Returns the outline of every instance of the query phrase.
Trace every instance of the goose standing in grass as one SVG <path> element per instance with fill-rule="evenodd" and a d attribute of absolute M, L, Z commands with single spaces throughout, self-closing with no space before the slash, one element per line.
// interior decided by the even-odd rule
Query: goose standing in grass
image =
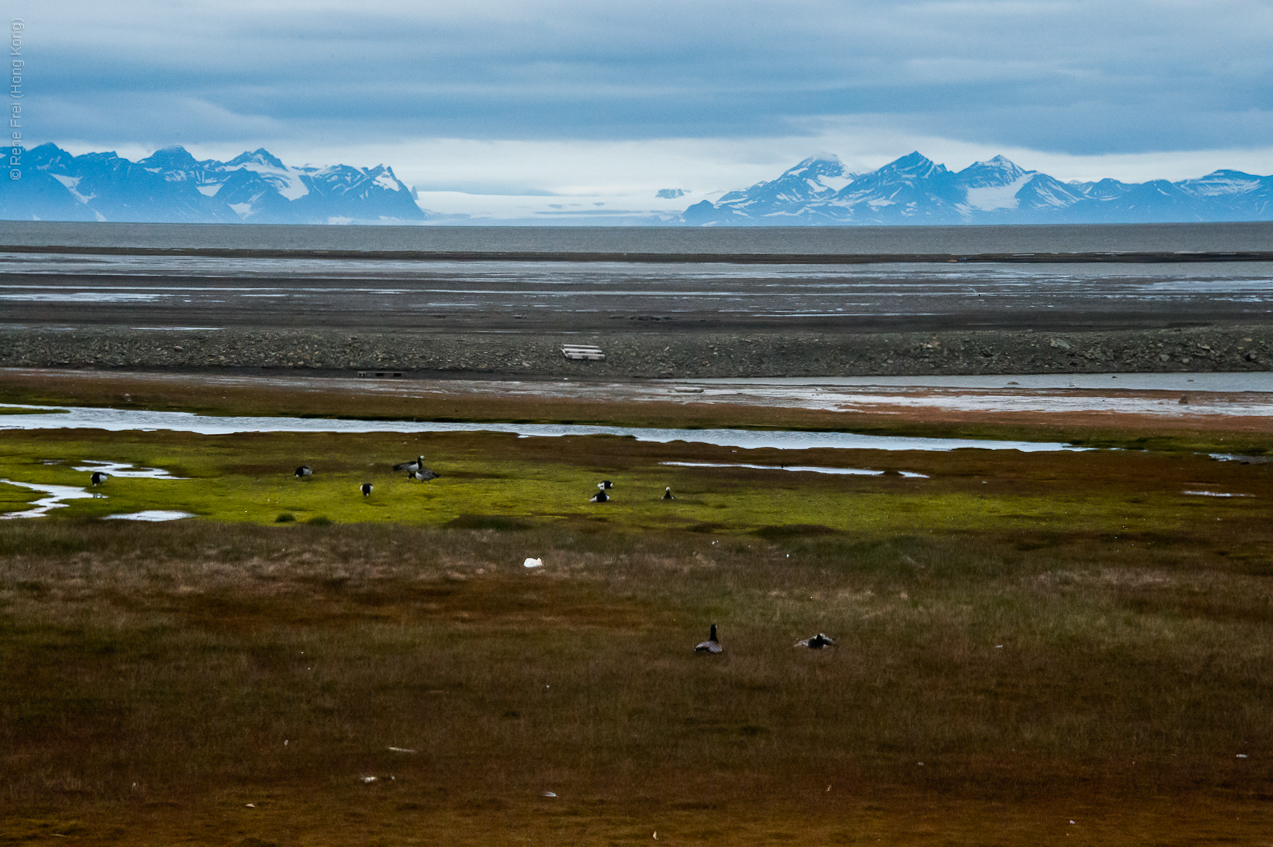
<path fill-rule="evenodd" d="M 604 490 L 613 488 L 613 483 L 609 480 L 604 480 L 597 484 L 599 488 Z"/>
<path fill-rule="evenodd" d="M 666 487 L 664 493 L 661 498 L 661 500 L 668 501 L 676 499 L 672 493 L 670 487 Z"/>
<path fill-rule="evenodd" d="M 312 469 L 307 465 L 303 465 L 296 468 L 294 475 L 297 478 L 305 479 L 312 476 Z"/>
<path fill-rule="evenodd" d="M 709 639 L 696 645 L 694 649 L 695 653 L 716 654 L 724 652 L 718 640 L 716 623 L 710 626 L 710 632 Z"/>
<path fill-rule="evenodd" d="M 605 503 L 610 499 L 605 492 L 604 488 L 600 488 L 600 490 L 590 498 L 590 502 L 599 503 Z"/>
<path fill-rule="evenodd" d="M 373 488 L 372 484 L 368 483 L 363 483 L 361 486 L 361 492 L 364 497 L 368 497 L 372 492 Z"/>
<path fill-rule="evenodd" d="M 820 632 L 818 634 L 810 638 L 799 641 L 795 646 L 800 647 L 807 647 L 810 649 L 822 649 L 822 648 L 835 645 L 835 639 Z"/>
<path fill-rule="evenodd" d="M 109 474 L 101 471 L 93 471 L 90 478 L 92 486 L 97 486 L 102 484 L 109 478 Z"/>
<path fill-rule="evenodd" d="M 422 456 L 418 456 L 416 460 L 396 464 L 392 467 L 394 471 L 406 471 L 411 474 L 424 469 Z"/>
<path fill-rule="evenodd" d="M 407 478 L 422 481 L 426 481 L 438 478 L 440 474 L 422 466 L 412 471 L 408 471 Z"/>

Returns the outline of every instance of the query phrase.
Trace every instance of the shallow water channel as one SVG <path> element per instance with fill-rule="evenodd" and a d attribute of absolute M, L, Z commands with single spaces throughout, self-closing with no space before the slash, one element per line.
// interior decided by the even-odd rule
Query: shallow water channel
<path fill-rule="evenodd" d="M 640 441 L 659 443 L 682 442 L 751 449 L 826 449 L 946 451 L 960 449 L 1018 450 L 1024 452 L 1045 452 L 1086 449 L 1064 443 L 1005 440 L 879 436 L 853 433 L 785 430 L 652 428 L 590 425 L 435 422 L 279 417 L 217 417 L 178 412 L 81 407 L 7 405 L 0 405 L 0 430 L 93 429 L 108 431 L 170 431 L 214 435 L 254 432 L 343 433 L 393 432 L 398 433 L 481 432 L 513 433 L 520 437 L 607 436 L 630 437 Z"/>

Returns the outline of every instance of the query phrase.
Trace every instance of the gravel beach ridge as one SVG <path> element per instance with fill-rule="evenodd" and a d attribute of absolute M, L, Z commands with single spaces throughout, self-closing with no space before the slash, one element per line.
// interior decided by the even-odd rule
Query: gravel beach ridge
<path fill-rule="evenodd" d="M 321 374 L 360 372 L 368 376 L 420 376 L 631 379 L 666 378 L 819 377 L 1052 373 L 1214 372 L 1267 371 L 1273 363 L 1273 329 L 1262 325 L 1111 331 L 971 331 L 851 333 L 801 331 L 785 332 L 730 332 L 464 333 L 228 328 L 216 330 L 173 330 L 102 327 L 0 329 L 0 366 L 194 371 L 258 369 Z M 591 344 L 602 348 L 604 361 L 570 360 L 561 351 L 567 344 Z"/>

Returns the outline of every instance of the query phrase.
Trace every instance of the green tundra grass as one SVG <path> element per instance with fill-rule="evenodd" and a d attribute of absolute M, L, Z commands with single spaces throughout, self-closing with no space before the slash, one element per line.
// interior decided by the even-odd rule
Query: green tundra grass
<path fill-rule="evenodd" d="M 1204 454 L 1244 438 L 1247 449 L 1263 449 L 1258 433 L 1086 433 L 1091 441 L 1140 448 L 1061 452 L 752 451 L 607 438 L 520 439 L 502 435 L 198 435 L 56 431 L 0 434 L 0 480 L 87 487 L 86 460 L 163 469 L 179 479 L 113 479 L 43 518 L 0 520 L 0 843 L 413 844 L 852 844 L 1268 844 L 1273 822 L 1273 464 L 1213 461 Z M 665 461 L 861 468 L 888 473 L 872 476 L 665 465 Z M 159 508 L 197 516 L 168 524 L 105 520 L 104 516 Z M 421 453 L 440 479 L 412 482 L 390 466 Z M 39 495 L 0 483 L 0 512 L 18 512 Z M 693 654 L 712 622 L 720 625 L 722 655 Z M 793 645 L 821 630 L 838 641 L 820 652 Z M 611 503 L 587 502 L 601 478 L 614 480 Z M 306 482 L 291 474 L 303 462 L 315 470 Z"/>

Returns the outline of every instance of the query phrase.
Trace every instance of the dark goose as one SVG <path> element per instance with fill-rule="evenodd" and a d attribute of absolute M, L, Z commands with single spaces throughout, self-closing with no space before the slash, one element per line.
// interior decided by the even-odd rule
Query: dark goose
<path fill-rule="evenodd" d="M 709 639 L 696 645 L 694 649 L 695 653 L 713 654 L 717 654 L 721 653 L 723 649 L 718 641 L 716 624 L 711 624 Z"/>

